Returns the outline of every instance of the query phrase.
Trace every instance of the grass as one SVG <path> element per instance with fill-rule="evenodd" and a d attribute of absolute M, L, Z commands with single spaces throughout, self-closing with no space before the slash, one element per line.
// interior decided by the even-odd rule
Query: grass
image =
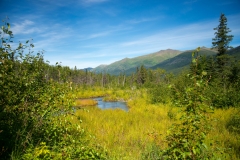
<path fill-rule="evenodd" d="M 91 99 L 78 99 L 74 102 L 76 102 L 76 106 L 84 107 L 89 106 L 96 106 L 97 104 L 97 102 L 95 100 Z"/>
<path fill-rule="evenodd" d="M 126 100 L 130 110 L 127 112 L 120 109 L 116 109 L 102 110 L 96 107 L 88 107 L 89 112 L 82 110 L 77 110 L 76 115 L 81 117 L 82 121 L 81 127 L 87 130 L 87 132 L 95 138 L 89 143 L 95 144 L 99 144 L 108 150 L 111 159 L 142 159 L 144 154 L 161 149 L 166 147 L 165 139 L 168 129 L 173 122 L 178 122 L 178 118 L 180 117 L 179 108 L 174 107 L 170 104 L 161 104 L 155 105 L 148 102 L 147 92 L 143 90 L 129 91 L 124 92 L 122 91 L 114 91 L 108 90 L 109 99 L 122 99 Z M 223 159 L 239 159 L 240 139 L 238 134 L 229 132 L 226 128 L 227 123 L 233 114 L 240 114 L 237 110 L 233 108 L 223 110 L 221 109 L 216 109 L 214 113 L 210 115 L 212 120 L 210 123 L 212 124 L 213 128 L 208 135 L 206 143 L 210 145 L 215 155 Z M 226 153 L 228 154 L 222 154 L 222 152 Z"/>
<path fill-rule="evenodd" d="M 211 124 L 213 125 L 213 128 L 209 134 L 208 139 L 214 141 L 215 143 L 215 147 L 213 144 L 212 148 L 214 148 L 217 150 L 223 150 L 229 154 L 229 155 L 230 156 L 225 159 L 240 159 L 240 133 L 231 133 L 227 128 L 227 123 L 231 120 L 232 116 L 238 114 L 238 116 L 240 116 L 239 111 L 239 109 L 234 108 L 231 108 L 227 109 L 217 109 L 215 110 L 213 115 L 212 116 L 213 120 Z"/>
<path fill-rule="evenodd" d="M 163 141 L 167 130 L 172 120 L 168 117 L 168 112 L 171 108 L 171 106 L 148 105 L 146 99 L 147 95 L 142 94 L 138 94 L 142 96 L 136 99 L 132 99 L 127 102 L 129 108 L 129 112 L 124 111 L 119 109 L 114 110 L 110 109 L 104 111 L 96 107 L 88 107 L 89 111 L 88 113 L 79 109 L 76 113 L 77 116 L 80 116 L 83 121 L 82 127 L 87 129 L 90 134 L 95 136 L 96 138 L 93 143 L 98 143 L 104 146 L 108 150 L 111 157 L 115 157 L 117 159 L 141 159 L 141 153 L 149 148 L 149 145 L 156 143 L 159 145 L 164 145 Z M 122 91 L 116 94 L 121 96 Z M 132 96 L 132 93 L 127 94 Z"/>

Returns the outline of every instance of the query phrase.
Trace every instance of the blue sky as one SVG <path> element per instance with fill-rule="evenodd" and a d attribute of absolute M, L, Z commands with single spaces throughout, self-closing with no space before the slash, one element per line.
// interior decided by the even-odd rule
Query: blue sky
<path fill-rule="evenodd" d="M 194 49 L 200 46 L 211 47 L 214 36 L 214 32 L 213 28 L 218 26 L 220 13 L 224 13 L 228 20 L 228 27 L 233 31 L 229 34 L 235 35 L 230 45 L 235 47 L 240 45 L 240 0 L 170 0 L 166 1 L 160 0 L 0 0 L 0 18 L 3 19 L 8 16 L 14 36 L 14 42 L 13 46 L 20 41 L 24 42 L 29 39 L 33 39 L 36 51 L 45 50 L 44 57 L 52 64 L 62 61 L 62 65 L 72 67 L 77 66 L 77 68 L 95 67 L 101 64 L 109 64 L 113 62 L 127 57 L 131 58 L 171 48 L 172 49 L 183 50 Z"/>

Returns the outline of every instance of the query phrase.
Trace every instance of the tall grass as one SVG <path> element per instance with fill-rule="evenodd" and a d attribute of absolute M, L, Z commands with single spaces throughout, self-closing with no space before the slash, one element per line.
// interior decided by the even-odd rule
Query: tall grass
<path fill-rule="evenodd" d="M 209 142 L 215 141 L 214 142 L 216 143 L 211 147 L 216 151 L 222 151 L 228 154 L 227 158 L 223 156 L 222 158 L 229 159 L 240 159 L 240 133 L 233 133 L 228 130 L 228 122 L 232 119 L 233 115 L 237 115 L 240 116 L 239 111 L 239 109 L 234 108 L 230 108 L 228 109 L 217 109 L 215 110 L 213 115 L 212 116 L 212 120 L 211 124 L 213 125 L 213 129 L 209 134 L 208 138 Z M 217 157 L 221 157 L 221 152 L 219 152 Z"/>
<path fill-rule="evenodd" d="M 102 110 L 93 106 L 86 107 L 90 111 L 80 110 L 76 110 L 76 115 L 81 117 L 83 122 L 81 125 L 95 138 L 89 143 L 95 144 L 99 144 L 108 150 L 111 159 L 143 159 L 143 155 L 147 155 L 151 152 L 156 152 L 167 147 L 166 145 L 165 139 L 168 129 L 173 122 L 177 122 L 180 115 L 179 108 L 174 107 L 170 104 L 150 104 L 148 98 L 147 92 L 144 90 L 138 90 L 132 91 L 125 92 L 119 91 L 108 91 L 110 97 L 115 97 L 119 100 L 119 96 L 123 96 L 126 101 L 129 108 L 128 112 L 119 109 L 111 110 L 113 109 Z M 239 159 L 239 135 L 234 133 L 230 133 L 226 128 L 227 123 L 231 117 L 232 114 L 239 113 L 236 109 L 231 108 L 226 110 L 218 109 L 211 115 L 211 123 L 214 129 L 210 132 L 207 138 L 207 143 L 212 149 L 216 156 L 225 159 Z M 225 156 L 230 155 L 232 156 Z"/>
<path fill-rule="evenodd" d="M 113 110 L 111 109 L 106 110 L 102 110 L 96 107 L 88 107 L 89 111 L 88 113 L 79 109 L 76 113 L 77 116 L 80 116 L 83 121 L 82 126 L 83 128 L 87 128 L 88 132 L 96 137 L 95 141 L 104 146 L 109 150 L 109 154 L 114 158 L 119 159 L 140 159 L 142 152 L 146 150 L 151 144 L 156 143 L 159 145 L 164 145 L 163 140 L 165 136 L 168 126 L 171 124 L 171 120 L 168 115 L 169 111 L 172 107 L 169 105 L 152 105 L 147 103 L 147 97 L 146 93 L 138 93 L 134 93 L 141 97 L 136 98 L 138 99 L 130 99 L 127 103 L 130 108 L 128 112 L 118 109 Z M 121 95 L 122 91 L 116 94 Z M 133 92 L 128 95 L 132 96 Z M 175 112 L 178 109 L 174 109 Z"/>

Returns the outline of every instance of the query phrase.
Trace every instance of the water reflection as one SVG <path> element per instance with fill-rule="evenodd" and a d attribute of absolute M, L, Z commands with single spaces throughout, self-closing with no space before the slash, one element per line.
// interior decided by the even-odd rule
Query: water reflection
<path fill-rule="evenodd" d="M 97 98 L 92 98 L 98 102 L 98 105 L 97 106 L 102 109 L 114 109 L 119 108 L 123 110 L 128 111 L 128 106 L 127 108 L 126 102 L 106 102 L 102 100 L 104 98 L 101 97 Z"/>

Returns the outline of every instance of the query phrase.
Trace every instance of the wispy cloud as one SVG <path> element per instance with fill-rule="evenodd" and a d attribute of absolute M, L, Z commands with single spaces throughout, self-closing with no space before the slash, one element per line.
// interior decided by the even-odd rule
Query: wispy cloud
<path fill-rule="evenodd" d="M 110 34 L 112 32 L 108 31 L 104 31 L 106 32 L 102 32 L 89 35 L 88 38 L 89 39 L 100 37 L 102 37 Z"/>
<path fill-rule="evenodd" d="M 132 24 L 136 24 L 146 22 L 154 21 L 160 18 L 142 18 L 140 19 L 133 19 L 126 21 L 127 23 Z"/>
<path fill-rule="evenodd" d="M 79 36 L 79 39 L 82 40 L 86 40 L 98 38 L 109 36 L 110 37 L 123 31 L 131 30 L 133 28 L 127 25 L 115 25 L 117 26 L 112 26 L 106 27 L 102 29 L 96 29 L 98 30 L 94 33 L 90 32 L 85 33 L 83 37 L 83 35 Z M 94 26 L 93 28 L 95 28 Z"/>
<path fill-rule="evenodd" d="M 136 46 L 144 46 L 156 44 L 160 46 L 166 45 L 169 44 L 166 47 L 182 46 L 181 49 L 184 49 L 184 45 L 190 47 L 194 45 L 201 45 L 202 42 L 207 42 L 211 41 L 211 37 L 212 39 L 214 35 L 213 27 L 214 28 L 216 24 L 215 19 L 214 21 L 210 21 L 192 24 L 185 25 L 181 26 L 181 27 L 168 29 L 160 32 L 155 33 L 152 35 L 145 36 L 137 40 L 127 41 L 129 42 L 124 42 L 121 44 L 123 47 Z M 238 31 L 236 26 L 233 26 L 236 34 L 240 35 L 240 33 L 236 33 Z"/>
<path fill-rule="evenodd" d="M 37 27 L 34 26 L 35 23 L 34 22 L 29 20 L 26 20 L 21 23 L 13 23 L 13 26 L 11 30 L 12 30 L 14 34 L 27 34 L 41 32 L 41 30 Z"/>

